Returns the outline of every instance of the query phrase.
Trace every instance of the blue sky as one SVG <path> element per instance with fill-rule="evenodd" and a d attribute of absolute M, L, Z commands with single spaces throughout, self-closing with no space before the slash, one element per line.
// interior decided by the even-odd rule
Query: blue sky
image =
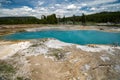
<path fill-rule="evenodd" d="M 120 11 L 120 0 L 0 0 L 0 16 L 34 16 L 40 18 L 42 14 L 43 15 L 47 15 L 55 13 L 56 15 L 61 17 L 65 15 L 66 16 L 72 16 L 73 14 L 76 15 L 81 15 L 82 13 L 89 14 L 96 13 L 104 11 Z"/>

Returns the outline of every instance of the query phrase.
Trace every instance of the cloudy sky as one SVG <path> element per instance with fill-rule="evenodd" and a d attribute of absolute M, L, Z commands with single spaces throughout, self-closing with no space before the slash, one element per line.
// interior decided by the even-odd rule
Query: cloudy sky
<path fill-rule="evenodd" d="M 120 0 L 0 0 L 0 17 L 3 16 L 35 16 L 39 18 L 40 18 L 41 15 L 47 15 L 52 14 L 54 13 L 58 15 L 56 16 L 72 16 L 73 14 L 77 15 L 81 15 L 81 13 L 90 14 L 98 12 L 107 11 L 120 11 Z"/>

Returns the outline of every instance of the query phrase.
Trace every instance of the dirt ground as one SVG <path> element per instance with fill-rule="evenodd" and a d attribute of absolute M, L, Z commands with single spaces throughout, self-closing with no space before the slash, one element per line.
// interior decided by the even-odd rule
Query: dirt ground
<path fill-rule="evenodd" d="M 35 40 L 15 42 L 6 41 L 1 43 L 0 50 L 1 51 L 0 54 L 1 56 L 0 59 L 12 65 L 17 69 L 15 75 L 10 77 L 17 78 L 15 77 L 19 77 L 23 79 L 21 80 L 27 80 L 25 79 L 32 80 L 120 80 L 120 55 L 120 47 L 115 47 L 100 45 L 96 45 L 92 46 L 88 45 L 83 46 L 74 44 L 64 43 L 60 41 L 53 39 L 43 39 L 41 40 Z M 2 55 L 4 51 L 5 53 L 8 45 L 9 47 L 9 54 L 7 51 L 7 54 L 3 55 Z M 9 79 L 12 80 L 17 80 L 15 79 Z M 5 56 L 7 57 L 3 58 L 1 58 Z M 0 75 L 1 77 L 1 72 Z"/>
<path fill-rule="evenodd" d="M 42 55 L 38 56 L 33 56 L 26 58 L 28 59 L 31 66 L 30 66 L 32 71 L 31 76 L 32 80 L 119 80 L 120 78 L 120 72 L 117 73 L 114 68 L 115 66 L 120 64 L 119 61 L 120 56 L 118 52 L 117 55 L 119 56 L 112 56 L 108 54 L 109 53 L 102 51 L 104 52 L 97 53 L 87 52 L 77 49 L 74 47 L 70 48 L 65 48 L 72 53 L 68 56 L 67 56 L 66 60 L 62 61 L 61 60 L 55 61 L 51 60 L 53 59 L 46 58 Z M 106 61 L 101 60 L 100 56 L 103 56 L 101 55 L 105 55 L 110 57 L 110 61 L 109 59 L 106 59 Z"/>
<path fill-rule="evenodd" d="M 4 35 L 13 33 L 18 32 L 22 32 L 30 29 L 34 30 L 39 29 L 37 30 L 48 29 L 55 29 L 70 30 L 100 30 L 105 31 L 116 32 L 120 32 L 120 28 L 116 27 L 112 27 L 102 26 L 89 26 L 75 25 L 51 25 L 47 24 L 49 25 L 45 24 L 47 25 L 39 24 L 19 24 L 21 25 L 17 24 L 19 25 L 0 25 L 0 35 Z"/>

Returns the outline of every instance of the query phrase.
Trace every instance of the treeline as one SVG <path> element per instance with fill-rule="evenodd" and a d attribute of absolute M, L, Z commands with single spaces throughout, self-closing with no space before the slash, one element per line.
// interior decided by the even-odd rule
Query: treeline
<path fill-rule="evenodd" d="M 99 23 L 106 22 L 104 23 L 109 22 L 116 23 L 120 23 L 120 12 L 103 12 L 94 14 L 90 15 L 87 15 L 86 18 L 87 21 L 95 22 Z"/>
<path fill-rule="evenodd" d="M 23 16 L 19 17 L 0 17 L 0 24 L 57 24 L 57 22 L 58 22 L 55 14 L 51 14 L 53 15 L 43 16 L 45 15 L 41 16 L 41 19 L 39 19 L 35 17 L 30 16 L 22 17 Z"/>
<path fill-rule="evenodd" d="M 0 17 L 0 24 L 36 24 L 40 23 L 40 20 L 35 17 L 27 16 L 25 17 Z"/>
<path fill-rule="evenodd" d="M 106 22 L 115 23 L 120 23 L 120 11 L 116 12 L 103 12 L 89 15 L 85 15 L 84 13 L 80 16 L 72 15 L 74 16 L 69 17 L 65 17 L 65 16 L 62 18 L 58 18 L 57 19 L 56 14 L 49 15 L 47 16 L 43 15 L 42 14 L 41 19 L 39 19 L 35 17 L 30 16 L 22 17 L 0 17 L 0 24 L 58 24 L 56 23 L 63 24 L 77 24 L 75 23 L 79 24 L 83 24 L 83 25 L 87 22 L 102 23 L 108 23 Z"/>
<path fill-rule="evenodd" d="M 63 17 L 61 20 L 63 23 L 70 22 L 70 21 L 74 23 L 73 24 L 76 22 L 89 22 L 102 23 L 108 23 L 106 22 L 115 23 L 120 23 L 120 11 L 116 12 L 103 12 L 94 14 L 86 15 L 82 14 L 82 16 L 77 16 L 73 15 L 72 17 L 65 17 L 67 18 Z"/>
<path fill-rule="evenodd" d="M 56 14 L 51 14 L 53 15 L 47 15 L 49 16 L 42 15 L 41 18 L 40 23 L 45 24 L 57 24 L 58 22 L 58 18 L 57 20 Z"/>

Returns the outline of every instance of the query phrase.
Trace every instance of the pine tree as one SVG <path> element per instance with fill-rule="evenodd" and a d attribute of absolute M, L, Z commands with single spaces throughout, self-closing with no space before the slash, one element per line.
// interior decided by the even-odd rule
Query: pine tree
<path fill-rule="evenodd" d="M 76 16 L 74 15 L 73 14 L 72 20 L 73 24 L 75 24 L 75 20 Z"/>
<path fill-rule="evenodd" d="M 82 13 L 82 25 L 86 25 L 86 15 L 85 17 L 84 13 Z"/>

